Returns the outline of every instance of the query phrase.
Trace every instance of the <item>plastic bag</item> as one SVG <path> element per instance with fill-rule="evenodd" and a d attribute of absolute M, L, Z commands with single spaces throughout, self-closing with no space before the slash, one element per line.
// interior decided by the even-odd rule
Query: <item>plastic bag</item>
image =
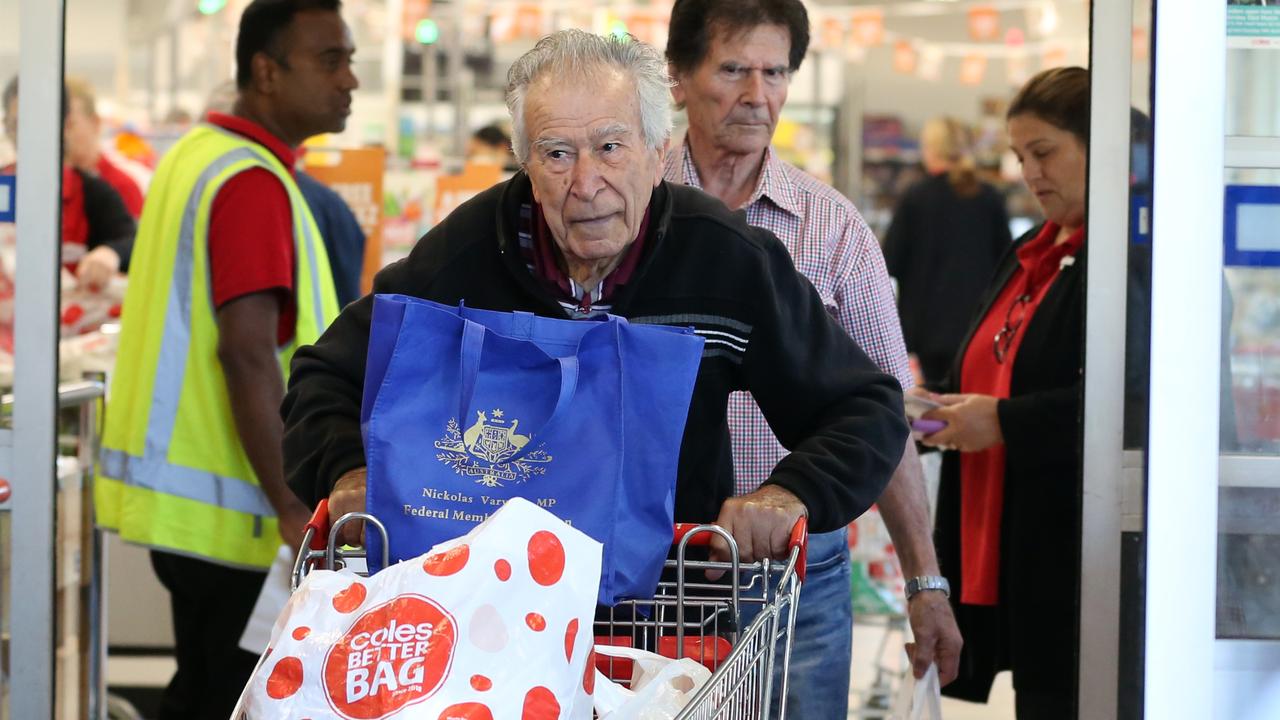
<path fill-rule="evenodd" d="M 273 630 L 272 641 L 244 691 L 232 720 L 291 720 L 331 718 L 358 720 L 489 720 L 520 717 L 526 720 L 591 720 L 592 621 L 600 572 L 601 545 L 528 501 L 514 499 L 466 536 L 437 546 L 429 553 L 363 579 L 348 571 L 313 571 L 290 597 Z"/>
<path fill-rule="evenodd" d="M 911 672 L 907 672 L 905 680 L 894 703 L 894 709 L 890 712 L 888 720 L 942 720 L 940 684 L 936 664 L 931 664 L 922 679 L 916 680 Z"/>
<path fill-rule="evenodd" d="M 632 676 L 630 689 L 609 680 L 596 670 L 594 705 L 599 720 L 671 720 L 691 701 L 698 691 L 711 678 L 711 671 L 691 658 L 675 660 L 636 648 L 596 645 L 595 655 L 625 659 L 632 663 Z"/>

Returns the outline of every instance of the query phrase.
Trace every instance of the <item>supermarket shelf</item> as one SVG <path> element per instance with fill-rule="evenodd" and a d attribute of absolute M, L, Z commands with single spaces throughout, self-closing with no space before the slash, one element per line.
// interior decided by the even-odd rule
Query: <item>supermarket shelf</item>
<path fill-rule="evenodd" d="M 1225 167 L 1233 169 L 1280 169 L 1280 137 L 1232 136 L 1227 136 L 1225 148 Z"/>
<path fill-rule="evenodd" d="M 1219 463 L 1219 484 L 1223 487 L 1239 487 L 1280 489 L 1280 457 L 1252 455 L 1221 455 Z"/>

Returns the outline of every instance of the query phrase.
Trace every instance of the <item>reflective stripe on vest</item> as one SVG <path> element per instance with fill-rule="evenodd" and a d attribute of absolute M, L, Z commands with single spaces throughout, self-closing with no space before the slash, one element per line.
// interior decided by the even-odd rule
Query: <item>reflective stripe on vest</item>
<path fill-rule="evenodd" d="M 147 337 L 155 338 L 155 330 L 145 325 L 145 311 L 139 307 L 141 331 L 130 346 L 130 360 L 156 360 L 150 400 L 137 404 L 121 418 L 113 419 L 109 404 L 106 417 L 112 442 L 105 436 L 99 467 L 104 492 L 99 497 L 99 513 L 107 526 L 129 535 L 148 535 L 145 527 L 121 528 L 129 503 L 112 485 L 194 501 L 213 508 L 253 516 L 254 536 L 259 535 L 263 518 L 275 517 L 274 510 L 253 477 L 241 478 L 170 462 L 170 451 L 180 412 L 189 438 L 193 408 L 182 410 L 189 357 L 193 347 L 193 302 L 208 303 L 209 315 L 201 308 L 200 346 L 206 349 L 195 357 L 195 368 L 209 363 L 208 319 L 216 321 L 211 288 L 204 277 L 208 297 L 193 298 L 197 247 L 207 253 L 207 233 L 199 243 L 197 234 L 208 230 L 196 224 L 207 219 L 217 187 L 209 187 L 238 164 L 266 169 L 280 176 L 275 159 L 237 135 L 215 128 L 202 127 L 201 132 L 215 131 L 239 145 L 216 156 L 191 183 L 191 174 L 175 178 L 178 187 L 190 187 L 182 208 L 158 351 L 152 356 L 146 349 Z M 293 209 L 297 315 L 293 341 L 279 350 L 282 371 L 287 372 L 286 362 L 299 342 L 314 342 L 337 311 L 328 265 L 312 219 L 300 192 L 290 178 L 281 176 Z M 130 432 L 111 432 L 110 424 L 118 421 L 126 427 L 141 420 L 138 413 L 148 413 L 141 456 L 128 452 Z M 157 546 L 200 555 L 215 538 L 199 537 L 178 548 L 159 540 Z M 163 249 L 160 245 L 150 251 L 160 264 L 149 268 L 148 273 L 164 272 Z M 133 381 L 120 381 L 120 392 L 128 392 L 138 380 L 135 374 Z M 143 304 L 160 287 L 138 293 Z M 223 408 L 211 418 L 231 423 Z M 163 189 L 158 195 L 161 214 L 168 198 Z M 125 304 L 125 333 L 129 333 L 129 303 Z M 155 226 L 173 228 L 173 221 L 159 220 Z"/>

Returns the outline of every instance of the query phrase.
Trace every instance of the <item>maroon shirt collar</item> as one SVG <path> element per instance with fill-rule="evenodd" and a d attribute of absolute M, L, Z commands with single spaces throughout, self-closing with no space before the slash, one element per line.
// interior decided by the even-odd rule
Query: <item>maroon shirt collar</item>
<path fill-rule="evenodd" d="M 298 151 L 277 137 L 261 125 L 242 117 L 211 111 L 205 116 L 208 122 L 223 129 L 233 132 L 266 147 L 292 173 L 298 157 Z"/>
<path fill-rule="evenodd" d="M 562 267 L 561 260 L 555 248 L 550 229 L 546 222 L 539 204 L 535 200 L 532 204 L 533 210 L 534 248 L 534 267 L 539 278 L 557 288 L 567 297 L 579 303 L 584 299 L 574 296 L 570 279 Z M 607 302 L 619 286 L 626 285 L 633 276 L 643 255 L 646 238 L 650 222 L 651 204 L 645 211 L 636 239 L 628 248 L 622 261 L 602 282 L 599 302 Z"/>

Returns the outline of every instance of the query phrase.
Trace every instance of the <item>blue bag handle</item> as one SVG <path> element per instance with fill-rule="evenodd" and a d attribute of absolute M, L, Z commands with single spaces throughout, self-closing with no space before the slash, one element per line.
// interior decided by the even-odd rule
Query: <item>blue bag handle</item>
<path fill-rule="evenodd" d="M 463 319 L 463 333 L 460 352 L 461 382 L 459 421 L 465 422 L 464 418 L 468 418 L 481 363 L 486 327 L 479 323 Z M 555 408 L 549 418 L 538 431 L 539 436 L 550 430 L 567 414 L 576 394 L 579 374 L 579 362 L 577 356 L 557 357 L 560 371 L 560 388 Z M 530 441 L 503 462 L 512 462 L 518 460 L 537 447 L 534 433 L 529 433 Z"/>

